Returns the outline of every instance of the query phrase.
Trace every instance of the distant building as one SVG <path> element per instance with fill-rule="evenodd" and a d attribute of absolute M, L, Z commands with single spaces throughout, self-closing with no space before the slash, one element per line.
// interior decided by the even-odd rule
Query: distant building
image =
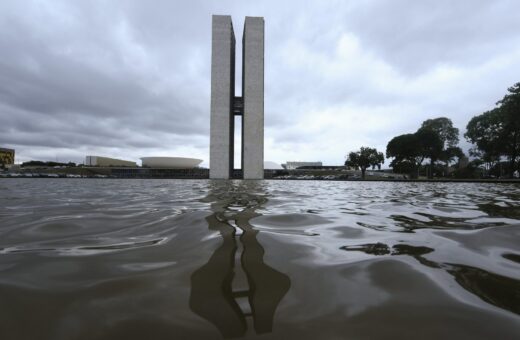
<path fill-rule="evenodd" d="M 301 167 L 320 167 L 322 166 L 322 162 L 321 161 L 313 162 L 304 162 L 292 161 L 288 161 L 287 163 L 286 161 L 285 168 L 288 170 L 292 170 L 297 169 Z"/>
<path fill-rule="evenodd" d="M 345 166 L 341 165 L 342 166 L 332 165 L 327 165 L 315 166 L 311 165 L 313 166 L 301 166 L 296 169 L 301 170 L 344 170 L 348 170 Z"/>
<path fill-rule="evenodd" d="M 86 166 L 107 167 L 137 167 L 137 163 L 135 162 L 112 158 L 96 156 L 86 156 L 85 163 Z"/>
<path fill-rule="evenodd" d="M 201 159 L 190 158 L 180 157 L 142 157 L 142 166 L 148 168 L 156 168 L 179 169 L 192 169 L 197 167 L 203 160 Z"/>
<path fill-rule="evenodd" d="M 15 161 L 15 151 L 14 149 L 0 148 L 0 166 L 12 165 Z"/>

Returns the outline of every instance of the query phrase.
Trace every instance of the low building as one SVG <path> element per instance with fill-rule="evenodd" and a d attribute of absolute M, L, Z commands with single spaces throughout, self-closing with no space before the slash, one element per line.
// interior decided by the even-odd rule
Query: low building
<path fill-rule="evenodd" d="M 5 166 L 14 164 L 15 160 L 15 150 L 13 149 L 4 148 L 0 148 L 0 166 Z"/>
<path fill-rule="evenodd" d="M 197 167 L 203 160 L 199 159 L 182 157 L 142 157 L 142 166 L 149 168 L 157 168 L 180 169 L 192 169 Z"/>
<path fill-rule="evenodd" d="M 347 168 L 343 165 L 338 166 L 336 165 L 322 165 L 320 166 L 314 165 L 310 166 L 301 166 L 296 169 L 301 170 L 331 170 L 338 171 L 347 170 Z"/>
<path fill-rule="evenodd" d="M 85 163 L 86 166 L 105 167 L 137 167 L 137 163 L 135 162 L 124 160 L 105 157 L 97 156 L 86 156 Z"/>
<path fill-rule="evenodd" d="M 322 162 L 321 161 L 311 162 L 287 161 L 289 162 L 286 162 L 285 167 L 288 170 L 292 170 L 297 169 L 301 167 L 320 167 L 322 166 Z"/>

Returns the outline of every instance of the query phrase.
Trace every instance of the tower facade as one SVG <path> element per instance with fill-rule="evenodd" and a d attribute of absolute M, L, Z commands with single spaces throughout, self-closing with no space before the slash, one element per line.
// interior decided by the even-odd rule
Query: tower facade
<path fill-rule="evenodd" d="M 244 27 L 242 50 L 242 97 L 235 96 L 235 37 L 232 22 L 230 16 L 214 15 L 212 19 L 212 52 L 211 79 L 210 178 L 215 179 L 228 179 L 232 177 L 234 164 L 234 116 L 242 116 L 242 132 L 241 159 L 243 179 L 263 179 L 264 175 L 263 163 L 264 157 L 264 19 L 260 17 L 246 17 Z"/>

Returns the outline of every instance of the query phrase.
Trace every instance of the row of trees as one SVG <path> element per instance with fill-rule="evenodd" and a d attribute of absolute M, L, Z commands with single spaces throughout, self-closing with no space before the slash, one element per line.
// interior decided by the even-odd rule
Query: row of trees
<path fill-rule="evenodd" d="M 475 145 L 470 150 L 470 155 L 481 159 L 488 169 L 492 168 L 502 160 L 505 159 L 509 165 L 509 175 L 513 176 L 514 172 L 519 170 L 520 146 L 520 82 L 507 89 L 509 93 L 505 95 L 503 99 L 497 102 L 497 107 L 472 118 L 467 126 L 467 131 L 464 136 L 469 141 Z"/>
<path fill-rule="evenodd" d="M 511 178 L 515 172 L 519 170 L 520 152 L 520 82 L 508 89 L 508 93 L 497 103 L 497 107 L 471 119 L 467 126 L 464 137 L 475 146 L 470 149 L 470 155 L 474 158 L 472 165 L 484 163 L 489 170 L 506 158 L 509 165 L 509 174 Z M 412 178 L 416 178 L 423 163 L 428 160 L 428 177 L 433 178 L 435 167 L 441 165 L 447 170 L 454 161 L 458 161 L 465 155 L 458 145 L 459 141 L 459 131 L 448 117 L 441 117 L 424 121 L 419 129 L 415 132 L 394 137 L 387 145 L 386 158 L 392 158 L 390 165 L 395 172 L 409 174 Z M 365 176 L 365 170 L 370 167 L 381 167 L 385 156 L 374 148 L 363 147 L 358 151 L 349 153 L 345 165 L 356 168 L 361 169 L 363 179 Z"/>
<path fill-rule="evenodd" d="M 447 169 L 451 162 L 464 156 L 463 152 L 457 145 L 459 141 L 459 130 L 453 126 L 452 122 L 449 118 L 443 117 L 425 120 L 419 129 L 414 134 L 406 134 L 395 137 L 387 144 L 386 156 L 393 159 L 390 165 L 394 170 L 394 172 L 406 173 L 414 177 L 418 177 L 418 171 L 420 166 L 425 160 L 429 160 L 429 166 L 428 177 L 432 179 L 434 172 L 434 167 L 437 162 L 442 162 Z"/>
<path fill-rule="evenodd" d="M 75 167 L 78 165 L 77 164 L 73 162 L 63 163 L 59 162 L 49 161 L 43 162 L 45 161 L 38 161 L 32 160 L 30 161 L 21 163 L 21 167 L 38 166 L 53 167 L 58 166 L 71 167 Z"/>

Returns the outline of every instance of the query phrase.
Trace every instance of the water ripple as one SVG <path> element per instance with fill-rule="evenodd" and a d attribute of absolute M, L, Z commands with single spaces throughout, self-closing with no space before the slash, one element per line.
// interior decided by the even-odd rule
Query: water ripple
<path fill-rule="evenodd" d="M 520 186 L 513 184 L 292 181 L 123 180 L 102 179 L 0 179 L 0 333 L 3 338 L 76 338 L 143 338 L 152 334 L 154 338 L 212 338 L 272 333 L 273 338 L 352 338 L 411 337 L 427 332 L 434 338 L 519 338 L 520 331 Z"/>

